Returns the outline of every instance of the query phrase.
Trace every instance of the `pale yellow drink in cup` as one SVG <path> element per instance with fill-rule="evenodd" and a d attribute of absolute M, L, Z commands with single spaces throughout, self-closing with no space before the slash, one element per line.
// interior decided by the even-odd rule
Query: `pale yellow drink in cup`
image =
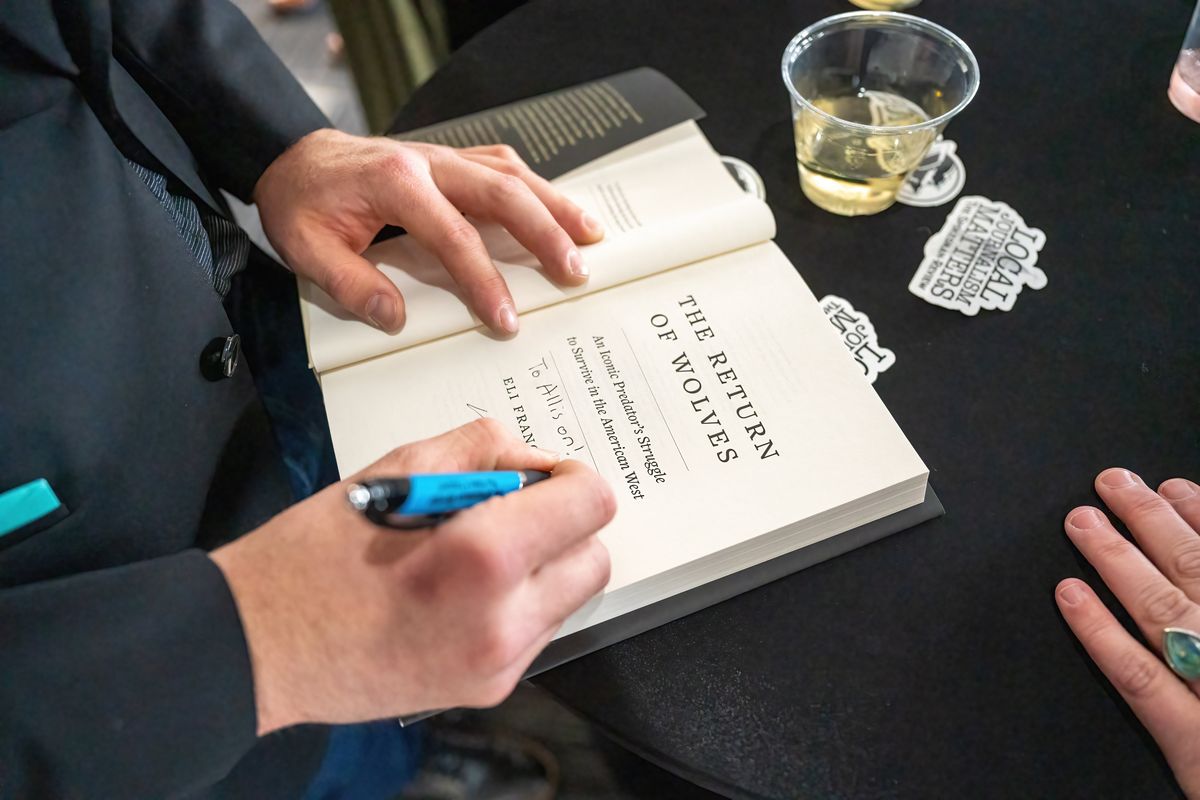
<path fill-rule="evenodd" d="M 906 177 L 919 163 L 937 135 L 936 131 L 928 128 L 909 134 L 865 133 L 826 123 L 813 114 L 799 115 L 794 122 L 795 143 L 802 188 L 806 196 L 820 207 L 844 215 L 860 215 L 878 213 L 891 205 Z M 884 92 L 865 91 L 857 95 L 829 98 L 820 96 L 812 99 L 813 105 L 836 119 L 877 126 L 886 125 L 904 126 L 924 124 L 930 118 L 921 108 L 899 96 Z"/>
<path fill-rule="evenodd" d="M 818 207 L 847 216 L 877 213 L 892 205 L 908 173 L 915 169 L 949 120 L 969 103 L 978 87 L 978 65 L 964 42 L 943 27 L 913 16 L 885 12 L 853 12 L 824 19 L 798 34 L 785 51 L 781 71 L 792 100 L 796 155 L 802 192 Z"/>

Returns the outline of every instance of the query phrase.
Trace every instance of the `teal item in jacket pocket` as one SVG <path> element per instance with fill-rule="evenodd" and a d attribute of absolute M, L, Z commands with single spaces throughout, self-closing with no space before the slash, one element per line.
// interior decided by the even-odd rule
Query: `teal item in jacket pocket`
<path fill-rule="evenodd" d="M 45 479 L 38 479 L 7 491 L 0 493 L 0 537 L 19 529 L 59 509 L 62 505 L 57 495 Z"/>

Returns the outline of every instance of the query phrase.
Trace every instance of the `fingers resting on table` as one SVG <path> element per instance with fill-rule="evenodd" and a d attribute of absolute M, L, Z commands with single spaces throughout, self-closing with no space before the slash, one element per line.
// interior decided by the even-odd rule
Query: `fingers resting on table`
<path fill-rule="evenodd" d="M 1185 793 L 1200 798 L 1200 682 L 1182 680 L 1159 656 L 1166 627 L 1200 631 L 1200 488 L 1188 479 L 1174 478 L 1163 482 L 1155 492 L 1134 472 L 1114 467 L 1097 475 L 1094 487 L 1106 506 L 1128 527 L 1134 541 L 1124 538 L 1101 509 L 1085 505 L 1072 510 L 1063 522 L 1066 533 L 1137 624 L 1147 644 L 1128 632 L 1087 584 L 1073 577 L 1059 583 L 1055 595 L 1058 607 L 1081 644 L 1159 744 Z"/>
<path fill-rule="evenodd" d="M 1160 648 L 1163 628 L 1178 627 L 1200 630 L 1200 545 L 1200 535 L 1175 509 L 1170 501 L 1150 488 L 1136 475 L 1126 469 L 1114 468 L 1102 472 L 1095 481 L 1097 493 L 1133 534 L 1136 545 L 1125 538 L 1113 527 L 1104 513 L 1093 507 L 1080 507 L 1068 514 L 1064 527 L 1069 538 L 1097 570 L 1104 581 L 1133 618 L 1152 647 Z"/>

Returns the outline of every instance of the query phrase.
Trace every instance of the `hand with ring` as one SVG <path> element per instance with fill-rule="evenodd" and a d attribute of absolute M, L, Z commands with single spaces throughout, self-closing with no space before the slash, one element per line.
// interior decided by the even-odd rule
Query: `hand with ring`
<path fill-rule="evenodd" d="M 1058 607 L 1075 635 L 1160 746 L 1179 784 L 1189 798 L 1200 798 L 1200 485 L 1182 478 L 1169 479 L 1153 491 L 1135 473 L 1115 467 L 1102 472 L 1094 483 L 1099 496 L 1131 531 L 1136 544 L 1122 536 L 1099 509 L 1086 506 L 1071 510 L 1065 521 L 1065 531 L 1139 626 L 1146 645 L 1139 641 L 1122 626 L 1086 583 L 1072 577 L 1061 582 L 1055 591 Z"/>

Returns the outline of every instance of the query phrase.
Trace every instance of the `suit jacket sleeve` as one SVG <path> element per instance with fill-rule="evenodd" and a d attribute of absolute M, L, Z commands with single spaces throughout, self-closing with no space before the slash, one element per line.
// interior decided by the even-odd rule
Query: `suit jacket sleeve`
<path fill-rule="evenodd" d="M 242 13 L 225 0 L 112 0 L 113 45 L 118 59 L 157 103 L 190 146 L 206 176 L 247 203 L 256 182 L 268 165 L 297 139 L 331 124 L 257 33 Z"/>
<path fill-rule="evenodd" d="M 202 551 L 194 550 L 167 557 L 0 591 L 0 797 L 57 797 L 164 798 L 185 795 L 220 780 L 256 742 L 252 673 L 236 606 L 220 571 Z"/>

